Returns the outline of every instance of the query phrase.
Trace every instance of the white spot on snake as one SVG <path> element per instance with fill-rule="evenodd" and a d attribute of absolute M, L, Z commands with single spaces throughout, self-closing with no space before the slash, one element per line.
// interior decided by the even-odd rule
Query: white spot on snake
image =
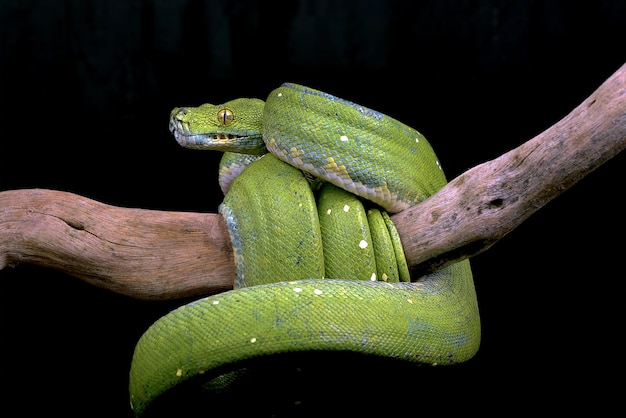
<path fill-rule="evenodd" d="M 413 301 L 411 299 L 407 299 L 407 302 L 411 304 L 413 304 Z"/>
<path fill-rule="evenodd" d="M 322 290 L 316 289 L 315 288 L 314 293 L 317 295 L 319 295 L 323 293 Z"/>
<path fill-rule="evenodd" d="M 359 247 L 363 249 L 367 248 L 368 246 L 368 242 L 364 240 L 361 240 L 359 243 Z"/>
<path fill-rule="evenodd" d="M 350 210 L 350 206 L 346 204 L 343 208 L 344 212 L 348 212 Z"/>
<path fill-rule="evenodd" d="M 376 281 L 376 273 L 372 273 L 371 278 L 370 276 L 370 281 Z"/>
<path fill-rule="evenodd" d="M 182 375 L 182 369 L 177 369 L 176 374 L 177 377 L 181 377 Z"/>
<path fill-rule="evenodd" d="M 250 343 L 256 343 L 257 341 L 257 339 L 253 337 L 253 338 L 250 339 Z"/>
<path fill-rule="evenodd" d="M 298 293 L 302 291 L 302 288 L 297 287 L 293 289 L 294 292 Z"/>
<path fill-rule="evenodd" d="M 218 305 L 220 302 L 217 300 L 215 300 L 211 303 L 213 303 L 213 305 Z"/>
<path fill-rule="evenodd" d="M 340 139 L 342 142 L 346 142 L 350 139 L 345 135 L 342 135 L 341 137 L 340 135 Z"/>
<path fill-rule="evenodd" d="M 436 163 L 440 170 L 441 168 L 442 170 L 439 160 L 436 160 Z"/>
<path fill-rule="evenodd" d="M 383 272 L 382 279 L 383 281 L 387 281 L 388 280 L 388 276 L 384 273 Z"/>
<path fill-rule="evenodd" d="M 278 97 L 282 97 L 282 93 L 278 93 L 277 95 Z"/>
<path fill-rule="evenodd" d="M 418 137 L 415 139 L 416 143 L 419 143 L 419 137 Z"/>
<path fill-rule="evenodd" d="M 332 211 L 333 210 L 329 208 L 328 210 L 327 208 L 326 214 L 329 215 L 330 215 Z"/>

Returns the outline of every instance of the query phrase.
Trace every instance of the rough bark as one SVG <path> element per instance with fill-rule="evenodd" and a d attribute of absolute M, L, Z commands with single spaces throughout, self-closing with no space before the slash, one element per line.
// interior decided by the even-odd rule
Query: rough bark
<path fill-rule="evenodd" d="M 26 262 L 60 270 L 98 286 L 141 299 L 171 299 L 194 295 L 220 292 L 232 288 L 234 273 L 231 248 L 225 224 L 221 215 L 186 212 L 172 212 L 118 207 L 104 204 L 72 193 L 41 189 L 27 189 L 0 192 L 0 268 Z"/>
<path fill-rule="evenodd" d="M 495 159 L 472 168 L 451 181 L 445 188 L 427 200 L 392 217 L 401 235 L 405 252 L 416 276 L 485 251 L 544 205 L 621 151 L 626 147 L 626 63 L 567 116 L 534 138 Z"/>

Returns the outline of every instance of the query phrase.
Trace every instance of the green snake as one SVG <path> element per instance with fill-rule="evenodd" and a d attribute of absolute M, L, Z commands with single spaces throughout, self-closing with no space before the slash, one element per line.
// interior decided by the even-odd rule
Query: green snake
<path fill-rule="evenodd" d="M 270 93 L 266 101 L 249 98 L 238 99 L 219 105 L 176 108 L 170 114 L 170 128 L 179 144 L 189 148 L 224 151 L 220 169 L 220 185 L 226 194 L 219 210 L 226 220 L 233 248 L 236 276 L 234 290 L 210 296 L 177 308 L 154 323 L 141 337 L 135 349 L 130 372 L 131 406 L 138 417 L 156 398 L 182 383 L 202 375 L 217 380 L 237 371 L 242 361 L 278 353 L 324 351 L 345 351 L 428 364 L 452 364 L 466 361 L 477 352 L 480 340 L 480 323 L 472 273 L 467 259 L 420 278 L 411 278 L 398 234 L 388 214 L 405 209 L 427 198 L 446 184 L 446 179 L 432 147 L 420 132 L 380 112 L 308 87 L 286 83 Z"/>

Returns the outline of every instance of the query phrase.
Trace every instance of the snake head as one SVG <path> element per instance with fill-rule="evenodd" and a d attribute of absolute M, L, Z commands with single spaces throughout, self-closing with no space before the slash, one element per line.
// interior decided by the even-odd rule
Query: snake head
<path fill-rule="evenodd" d="M 228 151 L 249 154 L 262 154 L 266 152 L 261 131 L 263 110 L 265 103 L 261 99 L 241 98 L 220 105 L 206 104 L 196 107 L 177 107 L 170 112 L 169 128 L 180 145 L 187 148 L 206 150 Z"/>

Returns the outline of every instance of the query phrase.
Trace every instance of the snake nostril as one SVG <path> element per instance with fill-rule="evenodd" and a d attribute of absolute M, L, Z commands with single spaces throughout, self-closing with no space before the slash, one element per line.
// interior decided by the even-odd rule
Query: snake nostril
<path fill-rule="evenodd" d="M 178 120 L 182 120 L 187 114 L 187 109 L 183 107 L 184 108 L 174 108 L 171 113 L 171 117 L 174 118 L 175 118 Z"/>

